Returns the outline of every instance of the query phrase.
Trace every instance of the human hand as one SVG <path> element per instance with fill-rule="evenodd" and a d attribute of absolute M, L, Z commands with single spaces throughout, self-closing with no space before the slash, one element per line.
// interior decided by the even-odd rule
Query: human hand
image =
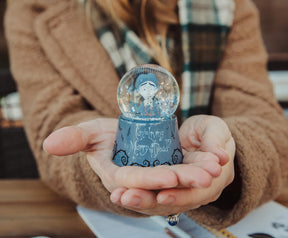
<path fill-rule="evenodd" d="M 118 120 L 104 118 L 106 119 L 97 119 L 82 123 L 76 126 L 71 126 L 62 128 L 54 132 L 46 138 L 43 144 L 44 149 L 49 153 L 54 155 L 61 156 L 69 155 L 81 151 L 86 152 L 89 163 L 91 167 L 100 178 L 103 184 L 106 188 L 110 192 L 119 187 L 133 188 L 150 189 L 156 190 L 174 187 L 178 185 L 178 179 L 175 172 L 165 167 L 149 168 L 145 168 L 133 166 L 119 167 L 112 162 L 112 152 L 118 124 Z M 208 182 L 205 179 L 199 182 L 204 184 Z M 211 178 L 203 172 L 208 181 Z"/>
<path fill-rule="evenodd" d="M 118 121 L 115 119 L 98 119 L 83 123 L 76 126 L 63 128 L 53 133 L 45 140 L 44 145 L 45 150 L 52 154 L 61 156 L 75 153 L 79 151 L 83 151 L 87 153 L 88 160 L 92 168 L 98 175 L 106 188 L 111 192 L 111 200 L 120 205 L 118 199 L 121 193 L 122 201 L 122 205 L 130 207 L 132 203 L 135 203 L 135 197 L 133 191 L 136 190 L 140 192 L 152 190 L 156 190 L 180 187 L 210 187 L 213 177 L 217 177 L 221 173 L 221 168 L 218 163 L 219 159 L 215 155 L 206 153 L 202 155 L 195 153 L 191 156 L 185 151 L 185 157 L 182 165 L 172 166 L 160 166 L 153 168 L 131 167 L 118 167 L 111 161 L 113 145 L 117 128 Z M 147 207 L 156 202 L 151 200 L 151 193 L 154 197 L 155 192 L 151 192 L 148 196 L 143 195 L 142 199 L 146 200 L 146 204 L 141 204 Z M 152 215 L 161 214 L 161 206 L 151 212 Z M 195 164 L 187 166 L 190 162 Z M 167 202 L 165 198 L 162 203 Z M 180 138 L 181 136 L 181 128 L 180 130 Z M 204 159 L 200 159 L 204 156 Z"/>
<path fill-rule="evenodd" d="M 225 122 L 218 117 L 201 115 L 189 118 L 184 122 L 179 131 L 180 140 L 183 148 L 184 157 L 183 164 L 168 167 L 177 174 L 178 182 L 177 187 L 164 189 L 157 192 L 136 188 L 119 188 L 113 191 L 111 195 L 111 199 L 114 203 L 145 214 L 154 215 L 167 215 L 177 213 L 196 208 L 216 200 L 220 195 L 224 188 L 233 181 L 234 175 L 234 166 L 235 144 L 230 132 Z M 219 163 L 223 165 L 221 175 L 219 172 L 215 162 Z M 211 180 L 203 175 L 206 170 L 211 176 Z M 205 178 L 206 183 L 199 183 L 199 178 Z"/>
<path fill-rule="evenodd" d="M 184 154 L 188 157 L 192 154 L 195 156 L 195 153 L 204 152 L 208 152 L 213 154 L 217 156 L 221 165 L 225 165 L 230 160 L 234 160 L 235 150 L 235 143 L 230 131 L 228 127 L 224 121 L 220 118 L 215 116 L 201 115 L 193 116 L 189 118 L 184 122 L 179 130 L 179 135 Z"/>
<path fill-rule="evenodd" d="M 43 144 L 45 151 L 53 155 L 62 156 L 73 154 L 82 151 L 86 153 L 89 164 L 96 174 L 100 177 L 103 184 L 106 188 L 110 192 L 119 187 L 150 189 L 163 189 L 177 186 L 178 183 L 176 174 L 171 170 L 164 168 L 144 168 L 133 166 L 119 167 L 112 162 L 112 153 L 118 125 L 118 120 L 116 119 L 101 118 L 82 123 L 76 126 L 65 127 L 55 131 L 47 137 Z"/>
<path fill-rule="evenodd" d="M 178 183 L 185 184 L 200 184 L 200 186 L 206 186 L 210 184 L 212 180 L 210 173 L 214 176 L 218 176 L 220 172 L 220 167 L 216 168 L 208 162 L 200 162 L 203 168 L 194 166 L 189 168 L 180 167 L 176 170 L 171 170 L 169 166 L 161 166 L 145 168 L 132 166 L 119 167 L 112 162 L 112 152 L 118 124 L 118 119 L 97 119 L 82 123 L 76 126 L 71 126 L 62 128 L 54 132 L 46 138 L 43 144 L 44 149 L 51 154 L 61 156 L 73 154 L 81 151 L 86 152 L 88 161 L 91 167 L 100 178 L 107 190 L 111 192 L 117 188 L 134 188 L 150 190 L 155 190 L 171 188 L 178 186 Z M 186 170 L 190 172 L 193 176 L 186 177 Z"/>

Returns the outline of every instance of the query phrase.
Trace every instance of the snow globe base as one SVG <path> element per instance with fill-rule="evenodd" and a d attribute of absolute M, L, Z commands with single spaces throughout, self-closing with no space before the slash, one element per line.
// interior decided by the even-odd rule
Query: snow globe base
<path fill-rule="evenodd" d="M 113 151 L 113 162 L 119 166 L 131 166 L 152 167 L 160 165 L 173 165 L 181 163 L 183 158 L 181 147 L 179 140 L 177 119 L 174 114 L 170 118 L 158 120 L 138 120 L 127 118 L 122 115 L 119 118 L 119 124 Z"/>

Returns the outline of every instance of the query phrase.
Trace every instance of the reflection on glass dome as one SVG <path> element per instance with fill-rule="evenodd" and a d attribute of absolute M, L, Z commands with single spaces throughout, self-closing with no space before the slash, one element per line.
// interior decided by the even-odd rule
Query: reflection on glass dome
<path fill-rule="evenodd" d="M 171 117 L 176 110 L 179 102 L 179 90 L 177 82 L 170 72 L 157 65 L 148 64 L 135 67 L 126 73 L 122 78 L 119 84 L 117 95 L 119 107 L 125 117 L 131 119 L 154 120 Z"/>

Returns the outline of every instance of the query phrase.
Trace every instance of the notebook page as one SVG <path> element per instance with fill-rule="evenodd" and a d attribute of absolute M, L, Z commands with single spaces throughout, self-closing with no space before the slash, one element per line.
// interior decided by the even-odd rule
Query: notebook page
<path fill-rule="evenodd" d="M 255 210 L 249 214 L 243 219 L 234 225 L 226 229 L 236 236 L 242 238 L 256 238 L 260 237 L 271 238 L 288 238 L 288 208 L 277 203 L 272 201 L 263 205 Z"/>
<path fill-rule="evenodd" d="M 104 212 L 95 211 L 84 208 L 80 206 L 77 206 L 77 210 L 79 214 L 95 235 L 99 238 L 129 237 L 146 238 L 172 238 L 166 234 L 165 229 L 166 227 L 170 229 L 177 237 L 182 238 L 192 237 L 201 238 L 215 238 L 215 236 L 204 228 L 199 225 L 184 214 L 180 214 L 180 221 L 177 226 L 169 226 L 165 218 L 158 216 L 154 216 L 150 218 L 137 218 L 122 216 L 110 213 Z"/>
<path fill-rule="evenodd" d="M 80 206 L 77 206 L 77 210 L 79 214 L 88 226 L 97 237 L 98 238 L 109 238 L 130 237 L 145 238 L 149 237 L 154 238 L 170 238 L 166 233 L 164 228 L 163 228 L 154 222 L 149 218 L 136 218 L 121 216 L 115 214 L 104 212 L 95 211 L 84 208 Z"/>

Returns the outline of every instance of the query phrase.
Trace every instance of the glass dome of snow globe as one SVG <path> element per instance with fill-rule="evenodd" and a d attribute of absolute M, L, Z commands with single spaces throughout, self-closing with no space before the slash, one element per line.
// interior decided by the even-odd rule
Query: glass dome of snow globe
<path fill-rule="evenodd" d="M 167 70 L 160 66 L 151 64 L 147 64 L 145 65 L 137 66 L 128 71 L 122 78 L 118 86 L 117 95 L 118 103 L 123 116 L 129 119 L 148 120 L 159 120 L 171 117 L 177 109 L 179 102 L 179 88 L 177 82 L 171 73 Z"/>

